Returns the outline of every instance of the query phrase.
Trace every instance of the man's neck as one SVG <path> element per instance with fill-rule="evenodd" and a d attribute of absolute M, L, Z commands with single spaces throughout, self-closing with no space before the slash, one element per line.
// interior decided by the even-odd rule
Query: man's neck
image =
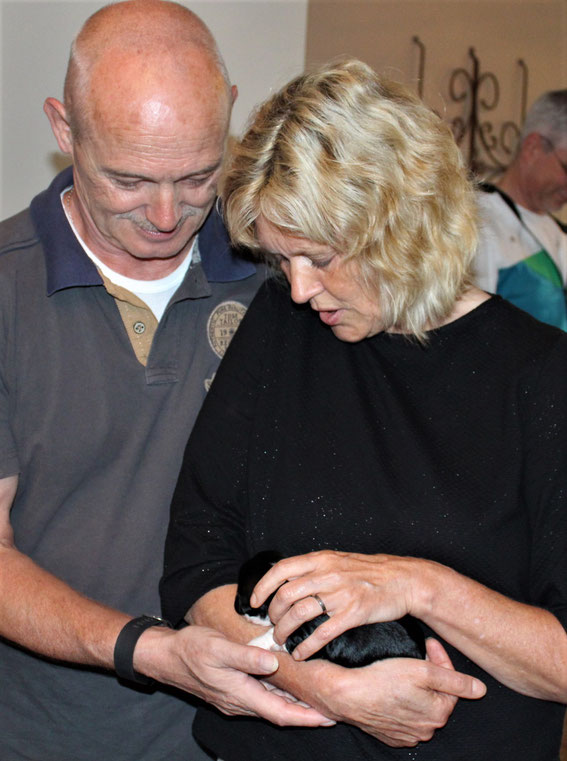
<path fill-rule="evenodd" d="M 93 224 L 87 226 L 76 200 L 76 195 L 73 188 L 64 194 L 63 206 L 72 228 L 79 241 L 91 251 L 104 265 L 117 274 L 134 280 L 145 281 L 159 280 L 171 274 L 182 265 L 191 249 L 193 241 L 188 241 L 186 246 L 175 255 L 167 258 L 152 258 L 148 259 L 136 258 L 118 249 L 114 250 L 110 249 L 103 240 Z"/>
<path fill-rule="evenodd" d="M 532 212 L 538 214 L 544 214 L 545 212 L 539 208 L 535 208 L 530 196 L 529 190 L 523 177 L 521 172 L 515 163 L 512 163 L 496 184 L 499 188 L 511 198 L 515 203 Z"/>

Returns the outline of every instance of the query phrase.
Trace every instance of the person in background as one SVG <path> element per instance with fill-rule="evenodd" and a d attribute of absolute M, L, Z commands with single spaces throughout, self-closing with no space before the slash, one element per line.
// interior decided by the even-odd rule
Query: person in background
<path fill-rule="evenodd" d="M 158 588 L 169 509 L 187 435 L 231 337 L 263 277 L 253 264 L 234 254 L 214 205 L 235 89 L 231 87 L 219 52 L 207 27 L 183 5 L 156 0 L 135 0 L 105 7 L 88 19 L 72 45 L 63 102 L 49 97 L 44 106 L 60 149 L 72 158 L 73 168 L 63 172 L 25 211 L 0 224 L 0 539 L 0 729 L 3 761 L 132 761 L 193 760 L 208 758 L 191 739 L 194 709 L 181 690 L 209 699 L 224 712 L 262 715 L 279 723 L 318 724 L 325 719 L 312 710 L 285 702 L 247 674 L 269 674 L 278 666 L 273 654 L 234 644 L 216 632 L 192 626 L 175 632 L 161 622 Z"/>
<path fill-rule="evenodd" d="M 567 90 L 545 92 L 533 105 L 527 114 L 515 156 L 497 184 L 481 183 L 478 199 L 480 215 L 480 241 L 475 263 L 477 284 L 482 289 L 502 296 L 542 321 L 567 330 L 567 308 L 565 294 L 567 275 L 567 232 L 563 224 L 551 215 L 562 208 L 567 201 Z"/>
<path fill-rule="evenodd" d="M 275 728 L 256 719 L 230 721 L 205 707 L 196 714 L 195 735 L 226 761 L 384 759 L 444 761 L 530 761 L 557 758 L 567 693 L 567 335 L 473 286 L 470 266 L 477 240 L 474 191 L 449 128 L 404 87 L 382 78 L 360 61 L 334 62 L 294 79 L 260 107 L 237 149 L 223 192 L 225 214 L 233 242 L 254 249 L 284 274 L 261 288 L 229 348 L 190 437 L 173 502 L 161 589 L 165 616 L 213 626 L 236 641 L 247 642 L 266 629 L 237 616 L 233 605 L 239 565 L 262 550 L 277 550 L 286 558 L 273 566 L 256 588 L 254 606 L 276 591 L 269 610 L 280 645 L 299 624 L 327 611 L 329 618 L 291 654 L 279 653 L 280 669 L 271 681 L 338 722 L 327 729 Z M 429 659 L 393 658 L 350 669 L 309 657 L 338 634 L 357 625 L 399 619 L 407 613 L 417 618 L 426 630 Z"/>

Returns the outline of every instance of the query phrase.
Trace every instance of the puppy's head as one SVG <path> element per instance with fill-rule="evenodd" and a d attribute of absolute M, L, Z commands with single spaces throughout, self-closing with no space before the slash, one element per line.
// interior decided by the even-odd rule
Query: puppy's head
<path fill-rule="evenodd" d="M 258 582 L 271 567 L 284 557 L 279 553 L 274 551 L 263 551 L 243 563 L 239 572 L 237 593 L 235 599 L 235 609 L 238 614 L 256 617 L 265 620 L 269 623 L 268 614 L 268 609 L 274 595 L 273 594 L 258 608 L 253 608 L 250 604 L 250 598 L 254 588 Z"/>

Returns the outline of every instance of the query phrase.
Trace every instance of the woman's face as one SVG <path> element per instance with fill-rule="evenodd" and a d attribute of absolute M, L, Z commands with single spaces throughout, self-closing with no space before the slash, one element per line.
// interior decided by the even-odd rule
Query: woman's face
<path fill-rule="evenodd" d="M 256 222 L 256 231 L 258 240 L 263 249 L 275 256 L 291 286 L 291 297 L 297 303 L 309 302 L 312 309 L 318 313 L 322 322 L 330 327 L 336 337 L 343 341 L 356 342 L 383 331 L 379 306 L 376 300 L 364 288 L 356 266 L 344 260 L 333 248 L 307 239 L 283 234 L 280 230 L 260 216 Z"/>

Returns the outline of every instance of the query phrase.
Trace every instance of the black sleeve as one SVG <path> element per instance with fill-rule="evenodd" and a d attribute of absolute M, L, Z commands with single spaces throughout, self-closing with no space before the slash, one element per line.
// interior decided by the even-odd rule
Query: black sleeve
<path fill-rule="evenodd" d="M 525 389 L 525 438 L 523 495 L 530 513 L 531 540 L 530 585 L 532 604 L 549 609 L 567 629 L 567 335 L 563 335 L 548 356 L 533 384 L 529 383 Z"/>
<path fill-rule="evenodd" d="M 265 355 L 270 343 L 270 326 L 275 318 L 276 302 L 283 297 L 289 299 L 280 286 L 268 281 L 257 294 L 232 341 L 223 360 L 196 422 L 187 445 L 178 482 L 174 493 L 165 548 L 164 575 L 160 583 L 163 616 L 175 624 L 179 623 L 193 603 L 209 590 L 225 584 L 235 583 L 240 565 L 247 557 L 244 534 L 247 506 L 247 476 L 248 444 Z"/>

